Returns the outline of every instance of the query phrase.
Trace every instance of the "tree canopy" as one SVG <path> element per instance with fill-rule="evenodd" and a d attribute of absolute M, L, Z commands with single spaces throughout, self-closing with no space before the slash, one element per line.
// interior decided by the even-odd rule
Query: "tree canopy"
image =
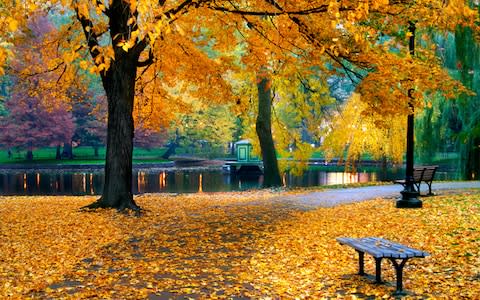
<path fill-rule="evenodd" d="M 449 98 L 465 90 L 461 84 L 448 79 L 438 79 L 446 75 L 433 55 L 435 49 L 423 46 L 414 58 L 406 51 L 413 24 L 419 30 L 431 29 L 452 30 L 459 26 L 476 26 L 477 12 L 465 0 L 333 1 L 286 1 L 266 0 L 244 1 L 186 0 L 181 1 L 89 0 L 15 1 L 11 0 L 0 3 L 0 22 L 6 29 L 0 36 L 0 62 L 4 68 L 8 58 L 14 55 L 12 50 L 25 33 L 29 23 L 29 17 L 43 12 L 47 17 L 62 16 L 55 31 L 49 34 L 48 43 L 38 51 L 48 50 L 49 61 L 44 64 L 45 72 L 57 72 L 58 81 L 66 85 L 76 81 L 80 70 L 87 70 L 100 78 L 107 98 L 108 110 L 107 158 L 105 168 L 105 187 L 102 197 L 90 207 L 138 208 L 133 199 L 131 191 L 131 175 L 135 111 L 152 116 L 151 121 L 142 124 L 168 124 L 175 112 L 185 106 L 181 96 L 187 94 L 211 104 L 236 101 L 228 75 L 233 73 L 266 71 L 272 73 L 285 70 L 318 72 L 327 75 L 339 74 L 361 83 L 356 87 L 365 106 L 364 114 L 373 116 L 404 115 L 411 112 L 410 105 L 421 107 L 425 103 L 420 96 L 441 92 Z M 417 96 L 414 103 L 409 101 L 408 90 L 413 90 Z M 418 35 L 421 40 L 429 38 L 425 35 Z M 316 66 L 309 70 L 306 66 Z"/>

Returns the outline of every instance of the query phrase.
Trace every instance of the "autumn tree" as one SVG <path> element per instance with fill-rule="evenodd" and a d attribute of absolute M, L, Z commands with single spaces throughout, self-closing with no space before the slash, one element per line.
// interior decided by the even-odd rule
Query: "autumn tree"
<path fill-rule="evenodd" d="M 203 148 L 207 147 L 211 152 L 215 149 L 223 149 L 220 151 L 216 151 L 216 154 L 224 153 L 224 149 L 227 142 L 232 140 L 234 128 L 234 116 L 231 111 L 229 105 L 207 105 L 195 102 L 191 104 L 191 109 L 187 111 L 178 113 L 171 127 L 170 137 L 179 136 L 182 146 L 188 150 L 190 147 L 193 152 L 198 145 Z M 205 151 L 199 151 L 206 155 Z"/>
<path fill-rule="evenodd" d="M 49 63 L 51 58 L 42 48 L 44 42 L 43 37 L 54 30 L 48 19 L 41 15 L 35 13 L 26 24 L 26 29 L 23 35 L 18 39 L 17 46 L 14 50 L 16 58 L 11 61 L 8 75 L 13 84 L 11 84 L 9 94 L 5 101 L 7 113 L 2 120 L 2 126 L 5 131 L 1 138 L 6 146 L 27 149 L 27 159 L 31 160 L 33 157 L 32 152 L 33 148 L 45 146 L 58 146 L 66 142 L 70 142 L 73 132 L 73 119 L 63 87 L 57 85 L 53 79 L 56 75 L 37 71 L 34 67 L 42 64 Z"/>
<path fill-rule="evenodd" d="M 259 17 L 254 15 L 254 12 L 243 11 L 241 19 L 236 27 L 241 38 L 240 42 L 241 70 L 235 80 L 240 82 L 241 87 L 236 89 L 236 93 L 239 98 L 240 109 L 244 112 L 243 118 L 246 123 L 245 136 L 259 146 L 258 154 L 262 157 L 264 169 L 264 187 L 282 186 L 281 173 L 287 169 L 294 171 L 301 170 L 306 164 L 312 149 L 301 137 L 302 126 L 316 118 L 310 118 L 319 112 L 318 108 L 324 104 L 317 95 L 324 95 L 321 91 L 308 90 L 308 78 L 322 69 L 324 61 L 321 56 L 316 56 L 311 46 L 294 30 L 294 26 L 286 15 L 274 16 L 266 15 Z M 280 112 L 287 112 L 289 107 L 298 114 L 294 117 L 290 114 L 283 119 Z M 295 159 L 294 164 L 287 160 L 280 160 L 280 167 L 276 156 Z M 306 94 L 316 95 L 308 100 Z M 250 127 L 254 125 L 255 129 L 254 134 Z M 298 123 L 291 126 L 294 121 Z"/>
<path fill-rule="evenodd" d="M 42 1 L 26 1 L 22 6 L 15 3 L 8 3 L 11 8 L 18 7 L 26 16 L 33 9 L 48 9 L 52 14 L 68 12 L 66 16 L 71 16 L 71 21 L 67 23 L 55 37 L 57 49 L 61 50 L 57 59 L 52 59 L 51 64 L 47 64 L 49 70 L 65 68 L 64 81 L 73 73 L 68 71 L 77 67 L 87 69 L 99 75 L 107 97 L 108 115 L 107 154 L 105 168 L 105 183 L 102 197 L 89 207 L 114 207 L 118 209 L 139 209 L 133 200 L 131 188 L 132 176 L 132 157 L 134 130 L 134 95 L 148 86 L 158 87 L 157 92 L 147 95 L 151 98 L 167 94 L 168 87 L 193 85 L 201 83 L 211 83 L 212 89 L 195 90 L 198 97 L 213 92 L 220 99 L 228 99 L 226 85 L 216 69 L 224 69 L 221 64 L 211 64 L 211 59 L 196 45 L 208 42 L 209 34 L 202 31 L 197 26 L 200 17 L 206 26 L 211 20 L 211 15 L 200 16 L 207 11 L 205 5 L 212 1 L 148 1 L 144 2 L 115 0 L 108 3 L 101 1 L 53 1 L 46 3 Z M 155 107 L 152 111 L 160 113 L 166 111 L 159 108 L 158 103 L 165 107 L 166 96 L 158 100 L 150 101 L 149 105 Z M 141 89 L 137 89 L 136 81 L 144 79 Z M 91 60 L 85 59 L 85 49 L 89 53 Z M 163 119 L 168 124 L 168 114 Z"/>
<path fill-rule="evenodd" d="M 342 108 L 340 112 L 334 117 L 328 127 L 324 143 L 321 148 L 325 153 L 326 160 L 331 160 L 337 158 L 344 162 L 355 165 L 360 160 L 363 154 L 370 154 L 372 158 L 380 161 L 387 159 L 394 163 L 399 163 L 403 161 L 403 157 L 405 146 L 406 124 L 404 119 L 390 116 L 386 116 L 381 120 L 375 118 L 371 115 L 358 113 L 366 110 L 365 105 L 361 100 L 361 95 L 354 93 Z"/>
<path fill-rule="evenodd" d="M 251 59 L 247 65 L 257 70 L 267 66 L 273 71 L 268 59 L 282 60 L 305 55 L 314 64 L 321 66 L 329 64 L 331 68 L 321 70 L 330 73 L 342 74 L 354 81 L 361 82 L 356 89 L 364 95 L 360 98 L 367 104 L 365 113 L 371 114 L 373 119 L 380 119 L 385 115 L 396 117 L 406 116 L 412 113 L 412 107 L 423 108 L 422 94 L 440 91 L 451 97 L 465 90 L 452 80 L 440 81 L 436 79 L 447 75 L 442 69 L 427 48 L 417 57 L 409 56 L 408 48 L 409 26 L 414 24 L 419 28 L 430 28 L 437 25 L 445 29 L 452 29 L 459 23 L 472 25 L 477 13 L 463 1 L 454 1 L 446 3 L 442 1 L 395 2 L 377 1 L 352 5 L 348 2 L 332 2 L 314 1 L 307 4 L 301 1 L 287 2 L 268 0 L 253 8 L 246 8 L 235 2 L 218 9 L 233 14 L 241 15 L 244 23 L 236 26 L 254 49 L 249 49 L 250 53 L 256 60 Z M 268 47 L 256 46 L 266 41 L 270 42 Z M 246 32 L 245 27 L 254 33 Z M 255 47 L 264 51 L 256 51 Z M 298 32 L 303 39 L 299 39 Z M 250 36 L 257 35 L 256 39 Z"/>

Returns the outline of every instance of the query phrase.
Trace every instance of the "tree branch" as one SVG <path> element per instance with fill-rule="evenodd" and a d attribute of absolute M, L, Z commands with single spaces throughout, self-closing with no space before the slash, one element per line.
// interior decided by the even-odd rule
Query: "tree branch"
<path fill-rule="evenodd" d="M 35 76 L 44 74 L 56 71 L 59 69 L 60 69 L 60 67 L 65 65 L 64 61 L 62 61 L 57 64 L 57 65 L 50 69 L 44 70 L 45 71 L 30 73 L 24 75 L 27 77 L 33 77 Z M 65 69 L 62 73 L 62 76 L 65 71 Z M 60 79 L 61 78 L 57 79 L 60 80 Z M 66 66 L 65 67 L 66 69 Z"/>
<path fill-rule="evenodd" d="M 94 61 L 95 61 L 96 58 L 100 53 L 99 47 L 98 36 L 94 34 L 92 30 L 93 28 L 93 22 L 83 16 L 81 16 L 78 10 L 78 7 L 75 8 L 76 15 L 78 20 L 81 24 L 86 38 L 89 51 Z"/>
<path fill-rule="evenodd" d="M 169 23 L 171 23 L 175 20 L 174 16 L 183 11 L 187 12 L 189 7 L 200 7 L 203 3 L 207 3 L 211 0 L 186 0 L 180 4 L 176 7 L 169 10 L 162 15 L 156 16 L 155 18 L 156 20 L 160 20 L 163 16 L 167 16 L 170 20 L 169 19 Z M 159 0 L 159 4 L 163 5 L 166 1 L 162 0 Z"/>
<path fill-rule="evenodd" d="M 218 11 L 242 15 L 259 16 L 268 16 L 291 15 L 308 15 L 314 13 L 323 13 L 328 12 L 328 5 L 321 5 L 321 6 L 304 10 L 290 11 L 281 10 L 277 11 L 258 11 L 244 10 L 236 8 L 229 8 L 222 6 L 211 5 L 207 8 Z M 343 8 L 344 11 L 349 10 L 353 10 L 353 8 Z M 271 4 L 270 1 L 266 1 L 266 2 Z"/>
<path fill-rule="evenodd" d="M 97 7 L 101 5 L 105 8 L 104 13 L 107 17 L 111 17 L 109 9 L 107 8 L 103 1 L 104 0 L 96 0 L 95 3 Z"/>
<path fill-rule="evenodd" d="M 143 61 L 138 61 L 137 63 L 137 67 L 146 67 L 150 65 L 154 62 L 154 57 L 152 49 L 149 50 L 149 55 L 147 59 Z"/>

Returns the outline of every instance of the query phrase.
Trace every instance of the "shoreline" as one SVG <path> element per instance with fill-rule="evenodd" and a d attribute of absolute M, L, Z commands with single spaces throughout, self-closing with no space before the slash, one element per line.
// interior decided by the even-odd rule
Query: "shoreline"
<path fill-rule="evenodd" d="M 105 164 L 0 164 L 0 173 L 19 172 L 30 172 L 35 171 L 46 172 L 53 171 L 74 172 L 91 171 L 101 173 L 104 171 Z M 131 169 L 135 171 L 150 170 L 155 170 L 159 171 L 166 170 L 221 170 L 224 161 L 206 161 L 198 163 L 184 164 L 175 164 L 175 162 L 151 163 L 134 163 Z"/>

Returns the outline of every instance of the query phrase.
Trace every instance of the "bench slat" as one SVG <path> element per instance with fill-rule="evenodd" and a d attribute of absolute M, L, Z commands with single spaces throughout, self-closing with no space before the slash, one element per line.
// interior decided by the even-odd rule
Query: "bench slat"
<path fill-rule="evenodd" d="M 403 253 L 393 248 L 387 247 L 388 243 L 383 243 L 377 239 L 373 238 L 362 238 L 364 239 L 359 239 L 352 241 L 349 245 L 356 249 L 361 251 L 366 252 L 377 258 L 384 257 L 407 258 L 409 253 Z"/>
<path fill-rule="evenodd" d="M 424 257 L 430 255 L 426 252 L 408 247 L 385 239 L 372 237 L 368 237 L 366 238 L 337 238 L 337 241 L 341 244 L 348 245 L 359 251 L 368 253 L 376 258 L 401 258 Z"/>

